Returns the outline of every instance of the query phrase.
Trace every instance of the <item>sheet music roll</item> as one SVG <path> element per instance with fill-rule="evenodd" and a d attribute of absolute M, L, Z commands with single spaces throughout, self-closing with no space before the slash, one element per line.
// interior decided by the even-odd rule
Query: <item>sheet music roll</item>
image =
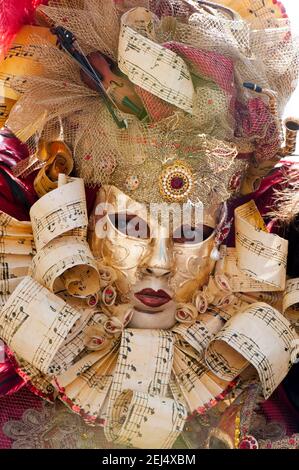
<path fill-rule="evenodd" d="M 49 291 L 36 282 L 31 277 L 27 276 L 17 287 L 5 305 L 0 312 L 0 336 L 17 355 L 45 374 L 52 375 L 56 375 L 62 372 L 61 361 L 56 363 L 56 357 L 71 331 L 73 327 L 80 318 L 81 314 L 80 311 L 70 306 L 66 302 Z M 56 367 L 52 367 L 54 363 Z"/>
<path fill-rule="evenodd" d="M 265 399 L 270 396 L 287 374 L 291 364 L 291 343 L 295 339 L 295 335 L 288 320 L 272 307 L 262 302 L 252 304 L 242 312 L 232 317 L 209 345 L 206 352 L 206 364 L 213 373 L 223 380 L 231 380 L 237 377 L 250 363 L 257 371 L 260 378 Z"/>
<path fill-rule="evenodd" d="M 23 277 L 27 275 L 32 261 L 32 257 L 35 253 L 35 249 L 32 231 L 30 222 L 22 222 L 15 219 L 7 214 L 0 212 L 0 305 L 3 306 L 19 283 L 23 280 Z"/>
<path fill-rule="evenodd" d="M 283 312 L 286 317 L 293 323 L 298 323 L 299 317 L 299 278 L 294 278 L 288 280 L 286 284 L 286 288 L 283 295 Z"/>
<path fill-rule="evenodd" d="M 53 292 L 65 289 L 71 295 L 82 297 L 86 297 L 97 293 L 101 287 L 97 265 L 86 240 L 88 220 L 84 184 L 83 179 L 69 178 L 60 174 L 59 187 L 44 196 L 31 207 L 30 214 L 37 250 L 37 254 L 33 260 L 31 273 L 34 279 Z"/>

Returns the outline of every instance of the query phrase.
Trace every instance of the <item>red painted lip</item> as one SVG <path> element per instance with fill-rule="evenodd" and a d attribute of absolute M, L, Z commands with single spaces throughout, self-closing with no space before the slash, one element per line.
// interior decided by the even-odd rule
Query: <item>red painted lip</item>
<path fill-rule="evenodd" d="M 167 303 L 171 300 L 171 298 L 165 291 L 161 290 L 156 291 L 150 288 L 146 288 L 134 294 L 137 299 L 145 305 L 152 308 L 159 307 L 166 304 Z"/>

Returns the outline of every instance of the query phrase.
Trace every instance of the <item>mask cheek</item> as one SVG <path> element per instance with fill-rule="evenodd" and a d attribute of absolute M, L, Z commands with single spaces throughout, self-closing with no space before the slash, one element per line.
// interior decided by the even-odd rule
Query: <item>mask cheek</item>
<path fill-rule="evenodd" d="M 213 264 L 210 258 L 210 247 L 206 245 L 199 248 L 182 247 L 182 248 L 175 250 L 174 254 L 175 266 L 175 271 L 170 283 L 172 288 L 176 293 L 176 300 L 180 302 L 190 301 L 195 291 L 203 286 L 208 280 Z"/>
<path fill-rule="evenodd" d="M 102 252 L 105 263 L 112 267 L 116 270 L 118 278 L 116 283 L 118 288 L 122 294 L 127 294 L 138 279 L 138 269 L 144 256 L 146 248 L 145 244 L 140 241 L 131 239 L 128 237 L 117 236 L 119 237 L 107 237 L 102 243 Z"/>

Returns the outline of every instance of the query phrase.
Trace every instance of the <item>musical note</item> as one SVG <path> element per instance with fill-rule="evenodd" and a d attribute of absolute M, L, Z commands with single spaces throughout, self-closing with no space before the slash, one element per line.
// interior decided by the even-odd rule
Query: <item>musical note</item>
<path fill-rule="evenodd" d="M 17 57 L 28 58 L 32 58 L 34 55 L 34 46 L 32 45 L 27 47 L 21 44 L 18 44 L 14 43 L 14 44 L 9 50 L 5 56 L 3 61 L 13 58 Z"/>
<path fill-rule="evenodd" d="M 130 15 L 134 16 L 134 12 L 129 12 L 122 17 L 122 25 L 119 46 L 119 67 L 130 79 L 134 83 L 140 86 L 146 90 L 188 112 L 192 113 L 193 103 L 193 95 L 194 91 L 190 73 L 186 64 L 176 53 L 159 45 L 147 37 L 143 36 L 134 23 L 135 30 L 127 24 L 132 24 Z"/>
<path fill-rule="evenodd" d="M 241 313 L 236 315 L 229 320 L 225 326 L 216 336 L 214 340 L 208 347 L 208 354 L 206 358 L 206 362 L 210 369 L 227 380 L 236 377 L 246 366 L 246 362 L 250 363 L 257 369 L 262 385 L 265 398 L 269 397 L 270 395 L 288 372 L 290 359 L 290 349 L 294 336 L 293 332 L 288 321 L 276 310 L 272 307 L 263 303 L 254 303 Z M 222 343 L 223 341 L 242 356 L 236 355 L 235 357 L 231 354 L 227 355 L 228 350 L 223 347 Z"/>

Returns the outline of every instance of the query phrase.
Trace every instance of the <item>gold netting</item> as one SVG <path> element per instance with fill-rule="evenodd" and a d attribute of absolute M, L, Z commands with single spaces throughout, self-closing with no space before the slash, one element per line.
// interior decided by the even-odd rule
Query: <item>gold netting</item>
<path fill-rule="evenodd" d="M 115 167 L 125 168 L 129 165 L 142 165 L 149 159 L 165 162 L 168 158 L 190 154 L 194 159 L 197 155 L 201 162 L 199 169 L 206 169 L 205 183 L 201 189 L 207 195 L 212 192 L 208 182 L 216 172 L 223 181 L 222 188 L 227 187 L 233 172 L 226 172 L 234 166 L 236 151 L 228 152 L 226 160 L 216 152 L 223 141 L 223 147 L 235 145 L 241 152 L 256 149 L 256 160 L 268 159 L 275 155 L 281 143 L 281 137 L 275 120 L 266 106 L 268 98 L 257 97 L 242 87 L 243 81 L 251 81 L 277 92 L 279 113 L 280 113 L 294 88 L 298 67 L 298 49 L 290 34 L 289 24 L 286 19 L 276 20 L 276 28 L 265 29 L 252 29 L 250 24 L 237 15 L 233 22 L 222 12 L 212 13 L 204 7 L 195 12 L 183 1 L 166 0 L 149 2 L 137 0 L 125 1 L 120 9 L 112 0 L 53 0 L 38 9 L 56 25 L 63 25 L 74 33 L 85 53 L 98 50 L 117 61 L 118 41 L 121 15 L 131 7 L 144 5 L 156 14 L 154 37 L 159 44 L 174 43 L 188 48 L 188 53 L 184 57 L 193 75 L 195 90 L 192 116 L 137 87 L 137 91 L 142 99 L 151 118 L 150 123 L 143 123 L 132 115 L 118 114 L 128 121 L 128 130 L 118 129 L 97 93 L 86 87 L 80 79 L 79 67 L 62 51 L 50 44 L 40 41 L 35 48 L 35 58 L 44 65 L 44 73 L 27 81 L 23 79 L 15 80 L 14 86 L 23 95 L 12 111 L 7 125 L 23 140 L 28 142 L 31 151 L 35 151 L 38 137 L 53 140 L 63 133 L 64 140 L 72 147 L 78 175 L 91 185 L 109 182 Z M 249 114 L 247 103 L 253 98 L 259 99 L 264 107 L 258 116 L 258 121 L 249 122 L 247 132 L 242 124 Z M 217 53 L 211 60 L 206 60 L 206 54 Z M 245 166 L 238 162 L 236 168 L 239 170 Z M 201 53 L 200 74 L 198 49 Z M 227 198 L 227 191 L 219 197 Z M 236 102 L 240 112 L 235 112 Z M 208 143 L 210 151 L 205 152 Z"/>

